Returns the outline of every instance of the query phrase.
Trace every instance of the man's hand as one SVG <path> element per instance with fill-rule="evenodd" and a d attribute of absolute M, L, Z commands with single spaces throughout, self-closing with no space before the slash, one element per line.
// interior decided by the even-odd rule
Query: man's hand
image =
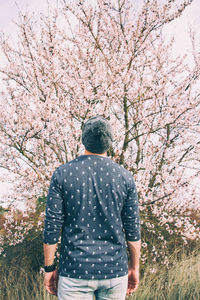
<path fill-rule="evenodd" d="M 55 295 L 57 296 L 58 279 L 58 274 L 57 270 L 52 271 L 54 272 L 46 272 L 44 275 L 44 285 L 48 293 L 53 294 L 51 295 Z"/>
<path fill-rule="evenodd" d="M 139 283 L 139 269 L 133 269 L 129 268 L 128 275 L 128 286 L 127 293 L 128 297 L 130 295 L 137 290 Z"/>

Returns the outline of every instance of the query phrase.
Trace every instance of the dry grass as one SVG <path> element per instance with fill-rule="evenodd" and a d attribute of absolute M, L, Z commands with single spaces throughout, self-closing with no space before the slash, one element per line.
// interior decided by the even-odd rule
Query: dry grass
<path fill-rule="evenodd" d="M 185 258 L 178 262 L 179 261 L 174 260 L 174 266 L 168 270 L 157 267 L 157 272 L 153 274 L 150 272 L 150 268 L 146 270 L 145 274 L 140 283 L 138 291 L 133 296 L 128 299 L 133 300 L 195 300 L 200 300 L 200 254 L 196 255 L 194 253 L 189 257 Z"/>
<path fill-rule="evenodd" d="M 0 284 L 0 300 L 54 300 L 58 297 L 51 296 L 44 290 L 43 283 L 43 275 L 35 273 L 32 273 L 28 270 L 20 268 L 12 267 L 12 269 L 2 271 L 1 275 Z"/>
<path fill-rule="evenodd" d="M 129 300 L 192 300 L 200 300 L 200 254 L 196 255 L 195 253 L 189 257 L 186 257 L 179 261 L 174 260 L 174 266 L 168 270 L 157 267 L 157 272 L 152 274 L 150 268 L 146 268 L 145 276 L 141 280 L 138 291 L 133 296 L 129 297 Z M 22 269 L 13 266 L 11 269 L 6 270 L 6 265 L 1 272 L 0 283 L 0 300 L 54 300 L 58 297 L 51 296 L 46 293 L 43 286 L 43 275 L 36 273 L 32 273 L 26 268 Z"/>

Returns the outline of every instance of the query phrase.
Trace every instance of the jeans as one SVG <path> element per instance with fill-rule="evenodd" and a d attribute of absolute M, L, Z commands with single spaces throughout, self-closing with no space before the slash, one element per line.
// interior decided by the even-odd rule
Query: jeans
<path fill-rule="evenodd" d="M 61 276 L 59 276 L 58 287 L 58 300 L 80 300 L 82 299 L 87 300 L 93 300 L 95 295 L 95 300 L 124 300 L 126 296 L 127 287 L 128 283 L 128 275 L 124 276 L 110 279 L 105 279 L 93 280 L 72 278 Z"/>

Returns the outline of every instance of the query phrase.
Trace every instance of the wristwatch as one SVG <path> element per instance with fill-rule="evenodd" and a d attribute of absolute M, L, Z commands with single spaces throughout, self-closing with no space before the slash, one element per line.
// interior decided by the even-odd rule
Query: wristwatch
<path fill-rule="evenodd" d="M 53 265 L 44 266 L 45 273 L 46 272 L 53 272 L 56 268 L 55 264 L 51 264 Z"/>

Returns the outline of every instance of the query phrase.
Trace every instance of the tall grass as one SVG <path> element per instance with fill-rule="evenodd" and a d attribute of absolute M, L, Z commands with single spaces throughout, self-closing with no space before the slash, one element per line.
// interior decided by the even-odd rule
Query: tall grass
<path fill-rule="evenodd" d="M 129 298 L 131 300 L 195 300 L 200 300 L 200 253 L 193 252 L 190 257 L 185 257 L 178 261 L 174 257 L 173 266 L 167 270 L 163 270 L 162 267 L 157 266 L 156 272 L 152 274 L 151 272 L 151 268 L 149 267 L 144 274 L 143 278 L 141 279 L 139 289 L 134 295 Z"/>
<path fill-rule="evenodd" d="M 18 268 L 13 266 L 13 267 L 9 269 L 5 269 L 1 271 L 0 286 L 0 300 L 54 300 L 58 298 L 53 296 L 52 296 L 47 293 L 44 288 L 43 281 L 43 275 L 35 272 L 31 273 L 30 269 L 26 268 Z"/>
<path fill-rule="evenodd" d="M 139 288 L 137 292 L 128 299 L 131 300 L 186 300 L 200 300 L 200 253 L 194 252 L 189 256 L 185 257 L 178 261 L 174 257 L 174 265 L 169 269 L 163 269 L 157 265 L 157 271 L 153 274 L 150 266 L 146 268 L 144 275 L 141 279 Z M 0 300 L 52 300 L 57 298 L 46 293 L 43 286 L 43 275 L 36 272 L 31 272 L 29 267 L 23 267 L 25 268 L 14 266 L 8 268 L 4 266 L 1 271 L 0 275 Z"/>

